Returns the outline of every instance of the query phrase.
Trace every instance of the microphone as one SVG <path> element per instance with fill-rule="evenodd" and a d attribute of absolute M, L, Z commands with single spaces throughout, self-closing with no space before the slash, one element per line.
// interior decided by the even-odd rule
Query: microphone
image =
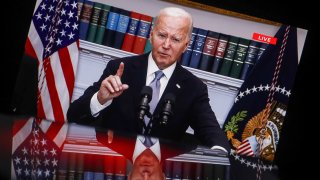
<path fill-rule="evenodd" d="M 141 95 L 141 102 L 140 100 L 139 106 L 138 119 L 139 119 L 143 120 L 145 115 L 147 114 L 148 115 L 150 107 L 149 106 L 149 102 L 151 101 L 152 97 L 152 88 L 149 86 L 145 86 L 142 88 Z"/>
<path fill-rule="evenodd" d="M 173 111 L 173 106 L 175 102 L 175 95 L 171 93 L 169 93 L 165 95 L 164 100 L 164 104 L 162 110 L 161 115 L 160 119 L 161 118 L 160 124 L 162 125 L 166 125 L 167 124 L 169 119 L 173 114 L 172 109 Z"/>

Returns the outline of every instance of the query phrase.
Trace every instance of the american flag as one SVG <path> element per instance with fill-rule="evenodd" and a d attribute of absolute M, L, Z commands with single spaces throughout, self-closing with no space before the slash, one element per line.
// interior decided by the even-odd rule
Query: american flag
<path fill-rule="evenodd" d="M 38 102 L 37 106 L 38 113 L 38 117 L 51 120 L 62 122 L 66 120 L 66 115 L 72 96 L 79 53 L 78 47 L 79 41 L 79 32 L 78 15 L 77 2 L 74 0 L 45 0 L 41 1 L 37 1 L 35 11 L 33 15 L 25 48 L 25 53 L 38 60 Z"/>
<path fill-rule="evenodd" d="M 67 131 L 66 115 L 72 96 L 79 53 L 79 30 L 77 0 L 37 0 L 28 35 L 25 46 L 25 55 L 37 60 L 38 64 L 38 83 L 37 112 L 38 124 L 44 134 L 40 135 L 47 138 L 48 146 L 57 150 L 57 156 L 65 139 Z M 29 135 L 31 131 L 31 119 L 25 123 L 16 126 L 14 130 L 12 151 L 13 153 L 12 166 L 12 178 L 19 177 L 21 173 L 32 175 L 31 168 L 35 173 L 43 175 L 47 180 L 52 178 L 46 178 L 47 172 L 46 166 L 41 170 L 37 160 L 38 159 L 43 167 L 43 161 L 38 158 L 47 158 L 44 156 L 32 158 L 39 155 L 35 149 L 42 146 L 37 147 L 35 143 L 35 135 Z M 23 156 L 26 148 L 30 156 Z M 20 167 L 19 160 L 24 166 Z M 50 159 L 51 162 L 56 160 Z M 25 165 L 23 160 L 27 163 Z M 52 170 L 48 169 L 51 173 Z"/>
<path fill-rule="evenodd" d="M 13 150 L 12 157 L 12 172 L 11 179 L 52 179 L 56 174 L 57 169 L 61 151 L 57 144 L 52 141 L 43 131 L 38 125 L 37 121 L 33 118 L 28 118 L 30 119 L 17 121 L 14 125 L 13 130 L 13 134 L 14 134 L 12 150 Z M 49 123 L 53 123 L 52 121 L 48 122 Z"/>

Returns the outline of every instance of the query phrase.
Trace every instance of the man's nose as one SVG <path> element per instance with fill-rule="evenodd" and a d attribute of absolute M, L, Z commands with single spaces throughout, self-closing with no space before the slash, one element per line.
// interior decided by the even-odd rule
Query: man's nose
<path fill-rule="evenodd" d="M 170 43 L 170 38 L 166 38 L 164 42 L 163 43 L 163 48 L 168 49 L 170 47 L 171 41 Z"/>
<path fill-rule="evenodd" d="M 148 172 L 144 172 L 143 175 L 143 180 L 149 180 L 149 173 Z"/>

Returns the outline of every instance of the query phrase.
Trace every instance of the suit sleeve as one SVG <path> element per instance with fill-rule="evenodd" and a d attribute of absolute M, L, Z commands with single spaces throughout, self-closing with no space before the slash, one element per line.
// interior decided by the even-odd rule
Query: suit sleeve
<path fill-rule="evenodd" d="M 192 91 L 196 93 L 192 107 L 191 127 L 193 128 L 195 136 L 200 140 L 202 144 L 211 147 L 215 145 L 221 146 L 223 147 L 228 151 L 230 151 L 230 148 L 226 135 L 220 127 L 215 115 L 211 108 L 210 103 L 209 105 L 208 91 L 206 85 L 201 82 L 197 87 L 200 87 L 196 91 Z"/>
<path fill-rule="evenodd" d="M 104 79 L 110 75 L 114 75 L 117 69 L 115 65 L 119 64 L 118 61 L 110 61 L 108 64 L 99 80 L 85 90 L 84 94 L 78 99 L 71 103 L 67 113 L 67 116 L 68 122 L 76 122 L 76 123 L 88 125 L 92 123 L 96 120 L 99 119 L 99 115 L 98 117 L 94 117 L 91 115 L 90 102 L 93 95 L 99 90 L 101 83 Z"/>

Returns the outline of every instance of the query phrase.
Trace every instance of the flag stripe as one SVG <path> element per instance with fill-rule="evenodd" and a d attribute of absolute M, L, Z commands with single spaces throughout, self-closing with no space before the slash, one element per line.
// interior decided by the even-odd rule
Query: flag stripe
<path fill-rule="evenodd" d="M 43 119 L 53 120 L 55 119 L 54 116 L 52 109 L 52 106 L 50 96 L 47 85 L 47 80 L 46 82 L 44 77 L 40 83 L 39 81 L 39 90 L 40 96 L 38 96 L 38 117 L 45 118 Z M 39 114 L 41 111 L 39 113 L 39 110 L 43 110 L 43 115 Z M 42 76 L 44 76 L 44 73 L 42 73 Z M 46 103 L 43 103 L 44 102 Z"/>
<path fill-rule="evenodd" d="M 54 81 L 56 88 L 58 97 L 57 97 L 60 103 L 60 106 L 62 110 L 63 120 L 67 119 L 66 118 L 65 116 L 67 112 L 69 105 L 69 95 L 67 86 L 66 81 L 65 79 L 67 78 L 64 74 L 63 70 L 63 66 L 61 63 L 62 61 L 66 61 L 66 59 L 61 59 L 58 53 L 54 53 L 51 57 L 51 64 L 50 64 L 52 69 Z M 54 105 L 53 110 L 55 110 L 55 106 Z"/>
<path fill-rule="evenodd" d="M 55 139 L 55 138 L 63 125 L 63 123 L 52 123 L 48 129 L 46 133 L 50 140 L 51 138 L 51 140 Z"/>
<path fill-rule="evenodd" d="M 13 130 L 15 131 L 19 129 L 19 131 L 15 133 L 14 134 L 12 142 L 12 152 L 14 152 L 17 148 L 26 138 L 27 137 L 26 135 L 27 133 L 28 135 L 32 128 L 32 124 L 33 118 L 29 118 L 28 120 L 16 122 L 14 125 Z M 23 123 L 23 127 L 21 129 L 21 126 Z"/>
<path fill-rule="evenodd" d="M 73 88 L 74 84 L 75 76 L 73 69 L 72 61 L 70 57 L 68 48 L 62 48 L 59 52 L 59 56 L 61 60 L 61 65 L 67 86 L 69 94 L 69 101 L 71 100 Z"/>
<path fill-rule="evenodd" d="M 69 53 L 70 55 L 70 57 L 72 65 L 74 76 L 75 78 L 77 70 L 77 66 L 79 59 L 79 53 Z M 79 47 L 78 48 L 79 43 L 78 42 L 80 41 L 75 41 L 77 42 L 73 43 L 70 45 L 68 47 L 69 52 L 71 52 L 78 51 Z M 73 92 L 73 89 L 72 90 Z"/>
<path fill-rule="evenodd" d="M 42 60 L 43 59 L 43 49 L 44 51 L 43 45 L 39 36 L 34 26 L 34 24 L 32 20 L 30 27 L 28 35 L 28 37 L 30 41 L 37 56 L 38 60 Z M 38 62 L 42 64 L 42 62 Z"/>
<path fill-rule="evenodd" d="M 37 56 L 35 50 L 34 50 L 30 40 L 29 39 L 28 37 L 26 40 L 25 49 L 25 53 L 30 56 L 36 59 L 37 59 Z"/>
<path fill-rule="evenodd" d="M 65 139 L 67 135 L 67 133 L 66 133 L 68 129 L 68 123 L 67 125 L 66 123 L 62 125 L 59 132 L 57 134 L 53 140 L 57 145 L 59 147 L 61 147 L 64 142 Z"/>
<path fill-rule="evenodd" d="M 49 63 L 46 65 L 45 63 L 46 74 L 45 78 L 46 80 L 49 93 L 50 99 L 52 104 L 54 119 L 50 119 L 59 122 L 63 121 L 64 119 L 63 113 L 59 99 L 58 93 L 56 87 L 54 79 L 54 74 L 52 70 L 50 60 Z"/>
<path fill-rule="evenodd" d="M 38 116 L 46 118 L 45 112 L 44 111 L 42 102 L 41 97 L 42 96 L 38 96 L 38 100 L 37 107 L 38 113 L 37 111 Z"/>

